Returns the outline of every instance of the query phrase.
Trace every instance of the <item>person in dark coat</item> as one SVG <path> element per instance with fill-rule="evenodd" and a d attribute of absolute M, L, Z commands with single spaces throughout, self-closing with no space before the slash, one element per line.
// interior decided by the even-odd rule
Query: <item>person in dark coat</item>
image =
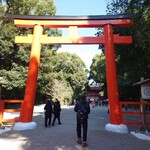
<path fill-rule="evenodd" d="M 58 123 L 59 125 L 63 123 L 60 122 L 60 115 L 61 107 L 60 102 L 57 98 L 54 104 L 53 110 L 54 116 L 52 126 L 54 126 L 56 118 L 57 120 L 58 118 Z"/>
<path fill-rule="evenodd" d="M 77 101 L 75 107 L 74 106 L 74 111 L 77 112 L 77 118 L 76 116 L 77 120 L 77 124 L 76 128 L 78 140 L 77 141 L 78 144 L 82 144 L 83 147 L 87 147 L 87 138 L 88 122 L 88 115 L 90 112 L 90 108 L 89 104 L 86 100 L 86 96 L 82 96 L 80 99 L 80 100 Z M 84 111 L 85 115 L 84 120 L 81 120 L 80 116 L 79 118 L 79 113 L 81 110 L 81 108 L 84 108 Z M 82 130 L 83 132 L 83 137 L 82 139 L 81 132 Z"/>
<path fill-rule="evenodd" d="M 51 124 L 52 112 L 52 101 L 50 99 L 46 101 L 46 105 L 44 106 L 45 114 L 45 127 L 49 126 L 50 128 Z"/>

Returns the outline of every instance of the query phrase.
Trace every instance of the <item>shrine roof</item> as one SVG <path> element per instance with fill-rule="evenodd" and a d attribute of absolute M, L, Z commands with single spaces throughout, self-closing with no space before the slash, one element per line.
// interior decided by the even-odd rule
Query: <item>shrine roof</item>
<path fill-rule="evenodd" d="M 150 83 L 150 79 L 146 79 L 141 81 L 140 81 L 133 84 L 133 86 L 139 85 L 143 85 L 149 83 Z"/>
<path fill-rule="evenodd" d="M 92 91 L 90 90 L 97 91 L 102 91 L 104 89 L 100 86 L 94 87 L 90 86 L 89 85 L 88 90 Z"/>

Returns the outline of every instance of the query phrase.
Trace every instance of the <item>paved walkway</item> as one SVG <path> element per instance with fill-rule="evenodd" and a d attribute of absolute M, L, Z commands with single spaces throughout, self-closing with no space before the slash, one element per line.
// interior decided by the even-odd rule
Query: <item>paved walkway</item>
<path fill-rule="evenodd" d="M 105 124 L 109 123 L 108 118 L 107 109 L 102 107 L 91 108 L 91 114 L 89 115 L 88 138 L 88 148 L 82 148 L 80 145 L 76 144 L 77 137 L 76 136 L 76 115 L 74 111 L 73 112 L 73 107 L 63 108 L 61 114 L 61 119 L 62 125 L 57 125 L 57 123 L 54 127 L 46 128 L 44 126 L 44 118 L 42 114 L 43 109 L 43 105 L 41 109 L 36 109 L 36 113 L 34 113 L 33 121 L 37 122 L 37 128 L 33 130 L 18 131 L 14 131 L 14 130 L 1 134 L 0 135 L 0 149 L 9 150 L 83 150 L 138 150 L 149 150 L 150 148 L 150 141 L 142 140 L 137 139 L 137 138 L 130 134 L 126 134 L 110 132 L 104 130 Z M 133 130 L 133 127 L 129 127 L 129 130 Z"/>

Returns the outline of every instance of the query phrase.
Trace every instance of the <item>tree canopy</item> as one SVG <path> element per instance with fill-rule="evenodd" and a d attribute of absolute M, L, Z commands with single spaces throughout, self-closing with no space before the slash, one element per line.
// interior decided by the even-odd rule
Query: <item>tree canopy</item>
<path fill-rule="evenodd" d="M 110 2 L 107 6 L 107 13 L 110 14 L 131 14 L 133 18 L 133 26 L 128 28 L 114 28 L 114 32 L 115 34 L 126 35 L 131 35 L 133 39 L 133 43 L 130 45 L 115 45 L 116 62 L 117 68 L 118 83 L 119 87 L 120 99 L 128 100 L 130 98 L 135 99 L 139 99 L 140 95 L 140 88 L 138 87 L 133 87 L 133 84 L 138 81 L 139 81 L 141 77 L 148 78 L 149 78 L 150 72 L 150 58 L 149 60 L 150 54 L 150 38 L 149 36 L 150 32 L 149 28 L 150 22 L 150 1 L 148 0 L 132 0 L 130 1 L 114 1 Z M 93 61 L 91 69 L 91 73 L 90 78 L 94 78 L 95 81 L 99 80 L 100 76 L 104 76 L 105 74 L 106 73 L 102 70 L 95 69 L 97 68 L 101 68 L 101 65 L 97 63 L 97 66 L 93 67 L 93 65 L 96 63 Z M 98 29 L 97 35 L 102 34 L 102 30 Z M 100 61 L 104 60 L 99 56 L 99 59 L 96 55 L 95 58 L 97 59 Z M 94 70 L 95 71 L 97 75 L 96 80 L 94 75 L 93 74 Z M 104 75 L 99 75 L 99 74 L 103 74 Z M 103 82 L 105 83 L 104 79 Z M 105 54 L 105 49 L 104 52 Z"/>
<path fill-rule="evenodd" d="M 45 15 L 54 16 L 56 12 L 56 7 L 54 4 L 53 0 L 22 0 L 24 1 L 16 0 L 7 0 L 4 6 L 0 5 L 0 16 L 1 20 L 0 25 L 0 63 L 1 61 L 0 70 L 0 76 L 4 78 L 7 82 L 3 89 L 3 91 L 5 98 L 10 99 L 16 98 L 17 99 L 23 99 L 26 84 L 27 74 L 28 70 L 31 45 L 25 44 L 15 44 L 14 40 L 16 36 L 25 36 L 28 34 L 32 34 L 32 29 L 18 28 L 7 19 L 6 15 L 7 13 L 11 14 L 30 15 Z M 87 81 L 85 70 L 85 65 L 81 59 L 77 55 L 73 54 L 65 53 L 56 53 L 60 45 L 43 45 L 42 47 L 40 60 L 41 62 L 38 77 L 37 93 L 36 102 L 39 104 L 43 97 L 44 97 L 48 94 L 55 98 L 59 98 L 63 103 L 71 103 L 72 99 L 75 98 L 85 90 L 85 85 Z M 43 34 L 47 34 L 49 36 L 62 36 L 61 30 L 55 29 L 45 29 Z"/>

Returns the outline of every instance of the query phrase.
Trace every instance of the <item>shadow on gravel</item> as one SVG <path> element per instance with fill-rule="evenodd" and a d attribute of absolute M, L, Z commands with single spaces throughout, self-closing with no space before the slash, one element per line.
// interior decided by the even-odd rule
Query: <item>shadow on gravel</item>
<path fill-rule="evenodd" d="M 89 116 L 88 133 L 88 144 L 89 144 L 88 148 L 83 148 L 79 145 L 76 144 L 77 137 L 76 134 L 76 114 L 73 109 L 73 107 L 69 107 L 67 108 L 63 108 L 61 112 L 61 119 L 62 125 L 58 125 L 56 120 L 56 123 L 54 127 L 45 128 L 44 125 L 44 117 L 42 112 L 38 112 L 34 113 L 33 122 L 34 120 L 37 124 L 37 128 L 33 130 L 17 131 L 11 131 L 4 133 L 0 135 L 0 147 L 4 147 L 2 150 L 38 150 L 94 150 L 135 150 L 133 149 L 140 150 L 149 150 L 150 146 L 150 142 L 148 141 L 144 141 L 137 139 L 130 134 L 123 134 L 111 132 L 108 132 L 104 130 L 105 125 L 109 122 L 108 114 L 107 113 L 107 109 L 99 107 L 95 108 L 91 108 L 91 112 Z"/>

